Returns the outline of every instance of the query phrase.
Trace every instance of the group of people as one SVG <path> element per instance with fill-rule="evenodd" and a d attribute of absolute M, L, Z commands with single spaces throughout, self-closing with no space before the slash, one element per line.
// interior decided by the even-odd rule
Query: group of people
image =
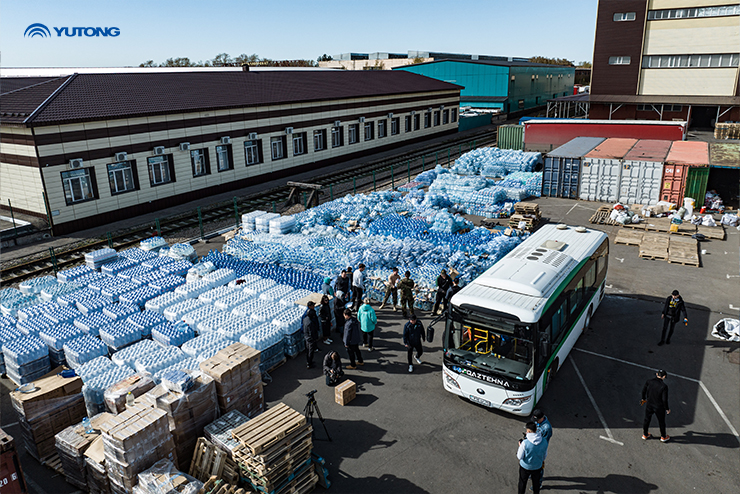
<path fill-rule="evenodd" d="M 517 455 L 519 462 L 519 470 L 518 493 L 522 494 L 526 493 L 526 486 L 529 478 L 532 478 L 532 489 L 535 493 L 539 493 L 543 483 L 544 467 L 550 441 L 553 433 L 551 424 L 541 409 L 535 409 L 531 419 L 526 425 L 526 431 L 523 438 L 519 440 Z"/>
<path fill-rule="evenodd" d="M 397 311 L 398 291 L 401 291 L 400 303 L 402 312 L 404 318 L 414 314 L 414 292 L 415 284 L 411 277 L 410 271 L 406 271 L 403 278 L 400 277 L 398 268 L 393 268 L 385 284 L 386 288 L 382 302 L 379 308 L 383 309 L 390 298 L 392 302 L 394 311 Z M 448 275 L 447 271 L 443 269 L 438 277 L 436 281 L 437 289 L 432 315 L 438 315 L 441 304 L 444 302 L 444 307 L 447 308 L 453 295 L 460 291 L 459 280 Z"/>

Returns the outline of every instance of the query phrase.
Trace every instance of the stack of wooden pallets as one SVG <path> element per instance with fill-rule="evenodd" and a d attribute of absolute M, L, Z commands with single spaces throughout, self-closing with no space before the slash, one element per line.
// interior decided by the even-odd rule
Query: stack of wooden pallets
<path fill-rule="evenodd" d="M 515 213 L 509 218 L 509 227 L 526 231 L 533 231 L 539 223 L 541 219 L 541 215 L 538 204 L 534 203 L 525 203 L 519 202 L 514 205 Z M 520 228 L 521 222 L 524 222 L 524 228 Z"/>
<path fill-rule="evenodd" d="M 233 452 L 243 476 L 247 480 L 253 489 L 266 494 L 300 494 L 310 492 L 318 481 L 311 458 L 312 446 L 312 428 L 303 415 L 281 403 L 233 430 L 232 435 L 241 445 Z"/>
<path fill-rule="evenodd" d="M 246 494 L 245 489 L 235 486 L 213 476 L 205 482 L 203 487 L 199 490 L 197 494 Z"/>

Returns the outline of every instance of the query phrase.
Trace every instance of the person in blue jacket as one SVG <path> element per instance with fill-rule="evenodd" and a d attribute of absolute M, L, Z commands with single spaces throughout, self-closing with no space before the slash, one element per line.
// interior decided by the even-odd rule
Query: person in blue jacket
<path fill-rule="evenodd" d="M 534 409 L 532 417 L 532 421 L 536 422 L 537 431 L 547 443 L 549 449 L 549 443 L 553 434 L 551 425 L 543 410 L 539 409 Z M 544 478 L 544 461 L 543 466 L 540 472 L 540 487 L 541 489 Z"/>
<path fill-rule="evenodd" d="M 537 424 L 529 421 L 526 425 L 526 431 L 525 438 L 519 440 L 519 445 L 517 453 L 517 457 L 520 465 L 519 471 L 518 494 L 525 494 L 528 479 L 531 475 L 533 484 L 532 489 L 535 494 L 540 493 L 540 472 L 545 459 L 547 455 L 547 443 L 537 431 Z"/>
<path fill-rule="evenodd" d="M 361 328 L 362 332 L 363 346 L 370 351 L 374 351 L 373 344 L 374 331 L 377 321 L 377 317 L 376 313 L 370 304 L 370 299 L 366 297 L 363 304 L 360 308 L 357 315 Z"/>

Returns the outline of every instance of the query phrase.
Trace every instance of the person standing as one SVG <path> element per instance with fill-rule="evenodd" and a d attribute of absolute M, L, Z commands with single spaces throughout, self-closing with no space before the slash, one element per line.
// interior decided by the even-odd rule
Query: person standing
<path fill-rule="evenodd" d="M 537 431 L 537 424 L 529 421 L 526 425 L 526 431 L 525 438 L 519 440 L 519 446 L 517 452 L 517 456 L 520 466 L 519 471 L 518 494 L 525 494 L 527 482 L 530 476 L 532 477 L 532 489 L 535 494 L 540 493 L 540 472 L 547 455 L 547 443 Z"/>
<path fill-rule="evenodd" d="M 445 299 L 447 292 L 452 285 L 451 279 L 447 274 L 446 270 L 443 269 L 438 277 L 436 281 L 437 287 L 437 291 L 435 301 L 433 308 L 432 315 L 437 315 L 440 305 Z"/>
<path fill-rule="evenodd" d="M 462 289 L 459 285 L 459 278 L 455 277 L 452 281 L 452 284 L 447 291 L 445 299 L 445 309 L 448 313 L 450 306 L 452 297 Z"/>
<path fill-rule="evenodd" d="M 366 276 L 364 272 L 365 270 L 365 265 L 361 263 L 356 271 L 354 272 L 352 280 L 353 304 L 353 310 L 357 311 L 360 307 L 363 299 L 364 287 Z"/>
<path fill-rule="evenodd" d="M 319 311 L 319 317 L 323 342 L 325 344 L 329 344 L 333 342 L 330 338 L 332 322 L 332 316 L 331 303 L 327 294 L 323 294 L 321 301 L 321 305 Z"/>
<path fill-rule="evenodd" d="M 411 314 L 409 321 L 405 324 L 403 334 L 403 342 L 407 350 L 408 372 L 413 372 L 412 356 L 415 349 L 416 351 L 415 361 L 420 365 L 422 364 L 421 358 L 423 351 L 422 342 L 425 341 L 425 331 L 423 325 L 414 314 Z"/>
<path fill-rule="evenodd" d="M 681 314 L 683 313 L 684 323 L 688 324 L 687 314 L 684 302 L 678 290 L 673 290 L 672 294 L 666 299 L 661 316 L 663 320 L 663 327 L 660 342 L 659 340 L 658 346 L 662 346 L 664 343 L 669 345 L 676 324 L 680 319 Z M 666 339 L 666 333 L 669 327 L 669 330 Z"/>
<path fill-rule="evenodd" d="M 335 303 L 339 304 L 343 306 L 348 300 L 349 295 L 350 291 L 350 279 L 348 275 L 346 270 L 342 270 L 337 278 L 335 282 L 335 286 L 336 298 L 339 299 Z M 340 291 L 342 296 L 340 298 Z"/>
<path fill-rule="evenodd" d="M 360 308 L 358 312 L 358 320 L 359 320 L 362 332 L 363 346 L 370 351 L 374 351 L 373 344 L 373 337 L 377 321 L 377 317 L 376 313 L 370 304 L 370 298 L 365 298 L 364 303 Z"/>
<path fill-rule="evenodd" d="M 313 361 L 313 356 L 317 349 L 319 336 L 319 319 L 315 310 L 315 304 L 312 300 L 307 303 L 307 309 L 302 318 L 302 323 L 306 345 L 307 357 L 307 368 L 311 368 L 314 366 Z"/>
<path fill-rule="evenodd" d="M 671 440 L 666 431 L 665 415 L 670 413 L 670 408 L 668 404 L 668 388 L 664 381 L 667 376 L 666 370 L 658 370 L 655 377 L 648 380 L 643 387 L 641 405 L 646 405 L 645 414 L 643 425 L 643 432 L 642 439 L 646 440 L 652 437 L 648 430 L 654 414 L 657 418 L 661 435 L 660 439 L 662 443 Z"/>
<path fill-rule="evenodd" d="M 385 295 L 379 308 L 382 310 L 389 298 L 392 296 L 393 310 L 397 312 L 398 296 L 398 283 L 400 279 L 399 271 L 397 267 L 394 267 L 391 273 L 388 278 L 386 285 Z"/>
<path fill-rule="evenodd" d="M 546 442 L 546 449 L 549 448 L 549 444 L 552 436 L 552 427 L 549 421 L 541 409 L 535 409 L 532 416 L 532 421 L 536 423 L 537 432 L 539 433 Z M 541 490 L 544 477 L 544 459 L 543 461 L 543 465 L 540 471 L 540 479 L 539 484 Z"/>
<path fill-rule="evenodd" d="M 344 310 L 345 310 L 342 298 L 343 294 L 341 291 L 337 290 L 336 295 L 334 301 L 334 310 L 335 318 L 336 332 L 343 336 L 345 322 L 344 315 Z"/>
<path fill-rule="evenodd" d="M 415 285 L 414 281 L 410 279 L 411 275 L 409 271 L 406 271 L 403 278 L 399 281 L 398 286 L 401 291 L 401 298 L 400 303 L 402 311 L 403 317 L 407 318 L 409 313 L 414 316 L 414 300 L 413 289 Z"/>
<path fill-rule="evenodd" d="M 331 278 L 329 277 L 325 277 L 323 281 L 321 294 L 326 295 L 332 296 L 334 295 L 334 291 L 332 287 L 331 286 Z"/>
<path fill-rule="evenodd" d="M 332 350 L 327 353 L 323 361 L 323 370 L 326 377 L 326 386 L 334 386 L 339 383 L 340 379 L 344 374 L 342 369 L 340 356 L 337 352 Z"/>
<path fill-rule="evenodd" d="M 360 324 L 357 318 L 353 317 L 351 309 L 345 309 L 344 314 L 345 321 L 343 342 L 349 354 L 350 364 L 347 368 L 350 369 L 356 369 L 356 364 L 362 366 L 364 363 L 359 347 L 361 339 L 360 332 L 361 334 Z"/>

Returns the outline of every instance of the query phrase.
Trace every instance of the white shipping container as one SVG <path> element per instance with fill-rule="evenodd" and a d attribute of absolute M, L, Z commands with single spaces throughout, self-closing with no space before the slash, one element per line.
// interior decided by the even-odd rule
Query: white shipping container
<path fill-rule="evenodd" d="M 662 179 L 663 167 L 663 163 L 654 161 L 639 161 L 627 160 L 622 163 L 621 183 L 619 201 L 624 204 L 632 204 L 655 205 L 659 201 Z"/>
<path fill-rule="evenodd" d="M 584 158 L 582 165 L 579 196 L 582 200 L 606 202 L 617 202 L 620 196 L 620 192 L 622 169 L 622 160 L 618 159 Z"/>

